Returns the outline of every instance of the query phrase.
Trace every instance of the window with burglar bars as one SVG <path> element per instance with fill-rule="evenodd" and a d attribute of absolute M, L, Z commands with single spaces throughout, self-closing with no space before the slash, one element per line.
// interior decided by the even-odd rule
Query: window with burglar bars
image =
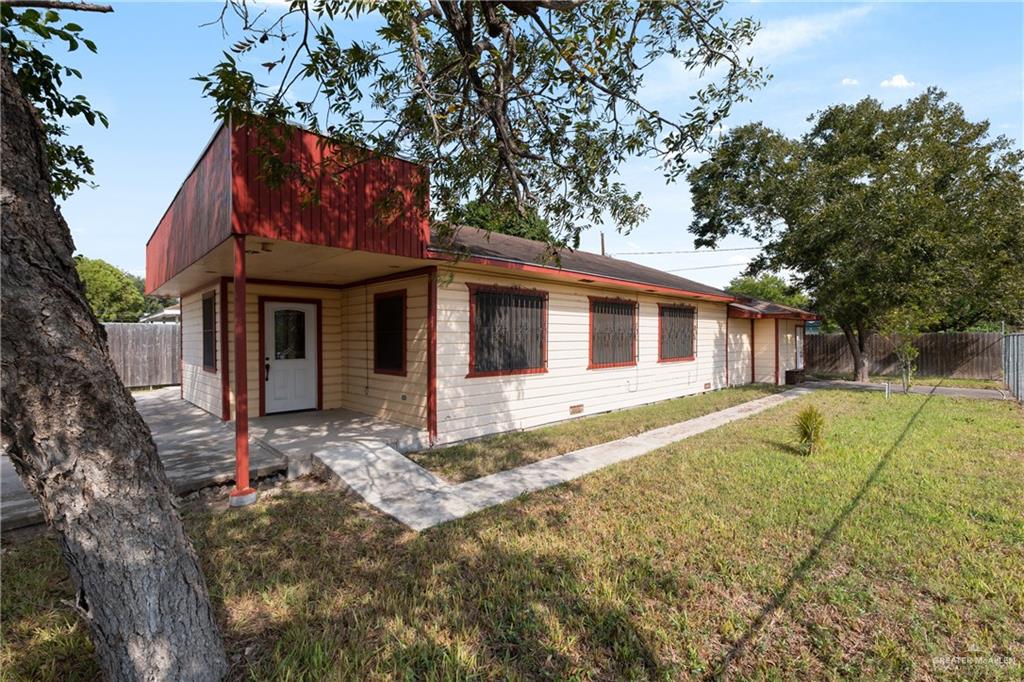
<path fill-rule="evenodd" d="M 688 306 L 659 305 L 659 361 L 686 360 L 692 360 L 695 356 L 695 328 L 696 312 L 695 308 Z"/>
<path fill-rule="evenodd" d="M 636 302 L 612 299 L 592 299 L 590 303 L 590 367 L 606 367 L 636 365 L 636 318 L 637 306 Z"/>
<path fill-rule="evenodd" d="M 470 376 L 524 373 L 538 373 L 546 371 L 546 293 L 538 292 L 471 287 L 472 313 L 471 317 L 472 355 L 470 366 Z"/>
<path fill-rule="evenodd" d="M 202 332 L 203 354 L 203 367 L 208 370 L 217 371 L 216 350 L 216 301 L 215 294 L 211 292 L 202 298 Z"/>
<path fill-rule="evenodd" d="M 374 300 L 374 373 L 405 375 L 406 371 L 406 290 L 376 294 Z"/>

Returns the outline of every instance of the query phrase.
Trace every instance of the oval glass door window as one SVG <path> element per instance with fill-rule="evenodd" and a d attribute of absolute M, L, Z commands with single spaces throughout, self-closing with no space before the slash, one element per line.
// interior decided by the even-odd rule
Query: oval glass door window
<path fill-rule="evenodd" d="M 300 310 L 283 309 L 274 311 L 274 341 L 275 351 L 274 356 L 276 360 L 304 359 L 306 354 L 305 332 L 306 328 L 305 312 Z"/>

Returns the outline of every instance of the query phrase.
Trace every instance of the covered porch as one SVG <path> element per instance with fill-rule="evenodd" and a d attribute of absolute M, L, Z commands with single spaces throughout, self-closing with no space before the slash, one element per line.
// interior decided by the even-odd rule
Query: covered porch
<path fill-rule="evenodd" d="M 350 410 L 334 409 L 317 412 L 272 415 L 252 420 L 248 439 L 248 480 L 253 481 L 280 474 L 301 475 L 310 472 L 309 461 L 313 453 L 327 451 L 342 444 L 356 442 L 371 448 L 383 444 L 401 452 L 409 452 L 426 447 L 426 433 L 419 429 L 370 417 Z M 136 407 L 150 429 L 161 461 L 175 494 L 182 496 L 209 487 L 237 482 L 235 443 L 235 434 L 233 426 L 181 399 L 177 386 L 135 393 Z M 25 489 L 5 454 L 0 460 L 0 516 L 4 533 L 43 522 L 42 514 L 36 502 Z"/>
<path fill-rule="evenodd" d="M 182 398 L 235 426 L 236 488 L 230 501 L 238 507 L 256 500 L 248 480 L 250 437 L 260 432 L 299 443 L 364 429 L 376 419 L 431 436 L 436 430 L 432 407 L 437 268 L 425 259 L 429 235 L 425 169 L 403 160 L 338 149 L 312 133 L 294 128 L 280 128 L 284 156 L 298 172 L 276 184 L 264 183 L 258 151 L 266 133 L 226 124 L 217 131 L 147 243 L 147 291 L 181 297 Z"/>

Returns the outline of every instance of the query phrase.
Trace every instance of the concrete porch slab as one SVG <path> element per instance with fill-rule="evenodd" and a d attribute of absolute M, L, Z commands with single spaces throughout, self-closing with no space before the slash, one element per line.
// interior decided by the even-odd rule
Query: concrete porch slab
<path fill-rule="evenodd" d="M 427 431 L 404 425 L 385 421 L 347 409 L 326 410 L 274 414 L 250 420 L 250 436 L 284 456 L 288 462 L 288 476 L 292 478 L 313 472 L 313 454 L 361 446 L 372 450 L 382 446 L 403 453 L 425 449 L 429 443 Z"/>
<path fill-rule="evenodd" d="M 179 388 L 175 386 L 134 394 L 137 409 L 149 426 L 161 460 L 175 493 L 182 495 L 208 486 L 228 484 L 234 480 L 234 426 L 180 399 Z M 0 460 L 0 525 L 4 532 L 42 522 L 42 514 L 36 502 L 25 489 L 5 454 Z M 257 479 L 286 471 L 287 459 L 257 439 L 250 438 L 250 477 Z"/>

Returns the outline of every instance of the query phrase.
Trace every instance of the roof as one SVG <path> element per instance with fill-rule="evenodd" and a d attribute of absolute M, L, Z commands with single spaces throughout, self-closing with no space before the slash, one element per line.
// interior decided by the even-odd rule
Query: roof
<path fill-rule="evenodd" d="M 439 236 L 436 230 L 432 230 L 429 250 L 441 254 L 530 266 L 615 280 L 619 282 L 651 286 L 715 300 L 734 301 L 736 297 L 723 290 L 700 283 L 640 264 L 579 250 L 564 248 L 557 252 L 558 260 L 553 259 L 548 243 L 501 234 L 470 226 L 459 226 L 452 237 L 446 239 Z"/>
<path fill-rule="evenodd" d="M 794 307 L 745 296 L 736 296 L 737 300 L 729 305 L 731 314 L 735 317 L 749 317 L 756 318 L 769 317 L 807 319 L 818 319 L 815 314 Z"/>

